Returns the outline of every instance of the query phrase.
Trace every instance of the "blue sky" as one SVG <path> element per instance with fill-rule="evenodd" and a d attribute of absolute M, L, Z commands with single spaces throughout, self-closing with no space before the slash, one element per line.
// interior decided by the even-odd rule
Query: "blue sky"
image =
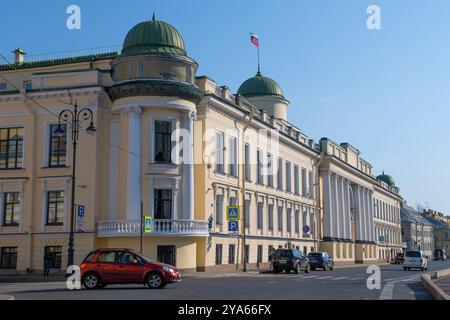
<path fill-rule="evenodd" d="M 167 0 L 93 1 L 81 0 L 29 1 L 3 3 L 0 18 L 2 28 L 0 52 L 9 56 L 14 47 L 23 47 L 28 54 L 40 54 L 121 45 L 128 30 L 138 22 L 149 19 L 155 10 L 157 18 L 173 24 L 183 36 L 189 55 L 200 63 L 199 75 L 206 75 L 236 91 L 241 82 L 256 73 L 256 51 L 249 41 L 249 31 L 260 35 L 262 73 L 279 82 L 291 104 L 289 111 L 289 119 L 315 140 L 328 137 L 338 142 L 349 142 L 362 152 L 362 157 L 372 163 L 375 175 L 384 171 L 394 177 L 405 199 L 412 205 L 419 203 L 450 214 L 450 170 L 446 160 L 450 158 L 450 107 L 450 3 L 446 0 L 371 0 L 294 0 L 226 1 L 208 0 L 174 1 Z M 370 32 L 366 27 L 366 8 L 372 4 L 380 5 L 382 17 L 382 30 Z M 80 5 L 82 13 L 82 29 L 69 31 L 66 27 L 66 7 L 71 4 Z"/>

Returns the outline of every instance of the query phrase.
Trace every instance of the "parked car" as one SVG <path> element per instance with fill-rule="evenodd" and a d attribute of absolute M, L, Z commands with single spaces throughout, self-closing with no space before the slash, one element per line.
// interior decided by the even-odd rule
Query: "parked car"
<path fill-rule="evenodd" d="M 291 270 L 294 270 L 297 275 L 301 271 L 305 271 L 306 273 L 310 273 L 311 267 L 308 258 L 304 254 L 304 253 L 297 249 L 277 249 L 274 254 L 273 261 L 273 269 L 274 273 L 278 273 L 284 270 L 286 273 L 290 273 Z"/>
<path fill-rule="evenodd" d="M 423 251 L 421 250 L 408 250 L 405 252 L 404 263 L 404 270 L 410 270 L 414 268 L 423 270 L 424 271 L 428 269 L 428 260 Z"/>
<path fill-rule="evenodd" d="M 447 259 L 447 257 L 446 253 L 444 249 L 436 249 L 434 252 L 434 260 L 439 260 L 446 261 Z"/>
<path fill-rule="evenodd" d="M 404 263 L 404 259 L 405 255 L 403 252 L 398 252 L 395 257 L 393 261 L 394 264 L 402 264 Z"/>
<path fill-rule="evenodd" d="M 330 270 L 332 271 L 334 267 L 334 261 L 332 257 L 326 252 L 315 252 L 313 253 L 309 253 L 308 256 L 309 261 L 311 266 L 311 270 L 315 270 L 316 268 L 320 268 L 324 270 L 325 271 Z"/>
<path fill-rule="evenodd" d="M 156 262 L 130 249 L 99 249 L 88 254 L 80 266 L 81 272 L 81 282 L 86 289 L 91 289 L 102 288 L 109 284 L 145 284 L 154 289 L 162 288 L 171 283 L 178 282 L 181 280 L 179 271 L 173 266 L 167 264 Z"/>

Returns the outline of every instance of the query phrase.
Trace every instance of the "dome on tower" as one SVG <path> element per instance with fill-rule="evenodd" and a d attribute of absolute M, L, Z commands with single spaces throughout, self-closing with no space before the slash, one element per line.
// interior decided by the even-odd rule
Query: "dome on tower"
<path fill-rule="evenodd" d="M 157 54 L 162 54 L 186 56 L 187 55 L 183 39 L 178 31 L 174 27 L 167 23 L 162 21 L 156 20 L 155 15 L 153 15 L 153 20 L 142 22 L 133 27 L 128 33 L 123 44 L 122 54 L 123 56 L 134 55 Z"/>
<path fill-rule="evenodd" d="M 393 186 L 395 186 L 395 182 L 393 178 L 389 175 L 386 175 L 383 171 L 383 174 L 378 176 L 377 179 L 378 180 L 379 180 L 386 183 L 387 184 L 392 187 Z"/>
<path fill-rule="evenodd" d="M 262 96 L 275 96 L 284 99 L 284 96 L 281 88 L 277 82 L 270 78 L 264 76 L 259 72 L 253 77 L 247 80 L 242 84 L 238 90 L 238 94 L 239 94 L 247 98 Z"/>

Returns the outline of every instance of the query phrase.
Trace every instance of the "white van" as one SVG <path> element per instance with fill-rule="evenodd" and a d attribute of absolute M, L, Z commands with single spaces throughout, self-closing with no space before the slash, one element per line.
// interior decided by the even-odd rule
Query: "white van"
<path fill-rule="evenodd" d="M 412 268 L 420 269 L 424 271 L 428 269 L 428 260 L 425 256 L 423 251 L 421 250 L 407 250 L 405 253 L 404 262 L 404 267 L 403 265 L 404 271 L 414 269 Z"/>

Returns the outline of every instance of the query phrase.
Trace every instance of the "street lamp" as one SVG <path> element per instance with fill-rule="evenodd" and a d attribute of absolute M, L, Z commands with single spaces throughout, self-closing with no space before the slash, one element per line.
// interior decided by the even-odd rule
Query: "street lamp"
<path fill-rule="evenodd" d="M 72 141 L 73 146 L 72 163 L 72 179 L 71 202 L 70 228 L 70 232 L 68 248 L 68 267 L 74 264 L 74 222 L 75 192 L 76 156 L 76 150 L 79 134 L 81 127 L 81 123 L 90 119 L 90 124 L 86 130 L 90 134 L 94 134 L 96 131 L 93 121 L 94 117 L 92 110 L 86 107 L 78 111 L 78 106 L 76 102 L 72 111 L 67 109 L 60 112 L 58 119 L 58 127 L 54 134 L 60 137 L 64 135 L 65 133 L 61 126 L 61 121 L 62 121 L 71 125 Z"/>

